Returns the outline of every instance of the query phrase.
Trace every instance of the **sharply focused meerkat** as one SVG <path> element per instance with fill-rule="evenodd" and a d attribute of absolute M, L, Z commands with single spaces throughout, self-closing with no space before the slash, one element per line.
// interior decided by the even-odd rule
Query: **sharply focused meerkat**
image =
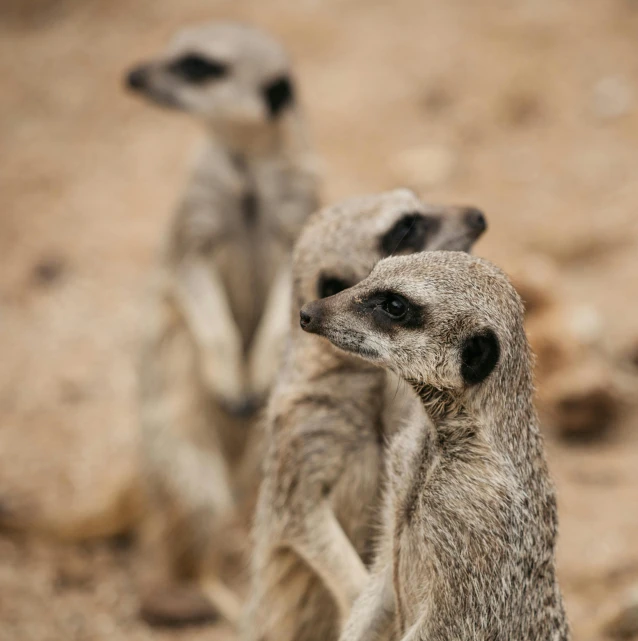
<path fill-rule="evenodd" d="M 294 250 L 291 344 L 267 410 L 267 435 L 269 446 L 255 520 L 252 585 L 244 631 L 246 641 L 298 641 L 335 639 L 339 633 L 339 621 L 344 619 L 364 583 L 382 469 L 381 455 L 385 437 L 384 419 L 398 391 L 394 380 L 389 382 L 385 371 L 335 349 L 326 341 L 302 332 L 298 322 L 299 308 L 308 301 L 333 295 L 365 278 L 377 261 L 386 256 L 433 249 L 468 250 L 486 228 L 485 217 L 475 208 L 427 205 L 406 188 L 380 194 L 351 199 L 313 215 L 304 229 Z"/>
<path fill-rule="evenodd" d="M 253 421 L 245 415 L 269 391 L 289 325 L 291 248 L 306 218 L 316 207 L 316 178 L 297 103 L 289 60 L 281 45 L 269 36 L 249 26 L 229 22 L 183 29 L 159 57 L 128 72 L 128 87 L 154 103 L 189 114 L 203 124 L 207 137 L 174 216 L 157 281 L 155 313 L 147 331 L 140 378 L 143 460 L 149 495 L 149 523 L 157 553 L 149 555 L 157 578 L 151 582 L 154 586 L 170 585 L 179 579 L 205 582 L 209 595 L 220 589 L 219 610 L 230 619 L 237 615 L 238 606 L 214 579 L 211 559 L 230 537 L 221 535 L 237 500 L 239 471 Z M 151 619 L 180 618 L 164 598 L 147 597 L 142 607 Z M 180 609 L 189 609 L 182 598 Z"/>
<path fill-rule="evenodd" d="M 394 436 L 389 457 L 389 477 L 380 547 L 371 579 L 355 604 L 341 641 L 367 641 L 390 638 L 430 641 L 567 640 L 569 633 L 555 570 L 557 511 L 554 489 L 548 473 L 533 400 L 532 361 L 524 329 L 522 302 L 504 273 L 486 261 L 458 252 L 432 252 L 381 260 L 366 280 L 336 296 L 305 305 L 299 316 L 304 330 L 323 336 L 345 352 L 395 372 L 411 385 L 422 401 L 422 409 Z"/>

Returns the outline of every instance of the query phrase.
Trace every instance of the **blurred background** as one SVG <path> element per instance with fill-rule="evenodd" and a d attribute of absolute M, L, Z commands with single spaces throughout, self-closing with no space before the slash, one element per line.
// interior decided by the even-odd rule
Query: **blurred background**
<path fill-rule="evenodd" d="M 638 621 L 638 289 L 638 5 L 634 0 L 237 0 L 0 0 L 0 516 L 19 514 L 22 521 L 0 532 L 0 641 L 62 639 L 230 639 L 228 627 L 155 632 L 137 620 L 132 568 L 133 549 L 121 534 L 135 509 L 129 498 L 137 438 L 135 365 L 148 282 L 169 217 L 187 174 L 192 148 L 201 132 L 186 117 L 149 107 L 123 92 L 122 74 L 132 63 L 155 54 L 177 28 L 188 23 L 228 18 L 250 21 L 281 38 L 292 55 L 311 134 L 322 161 L 324 202 L 407 183 L 430 200 L 477 205 L 486 212 L 490 228 L 475 250 L 510 270 L 530 306 L 530 337 L 539 356 L 538 387 L 551 466 L 558 487 L 560 511 L 559 572 L 576 641 L 635 638 Z M 53 543 L 45 535 L 52 533 L 83 542 Z"/>

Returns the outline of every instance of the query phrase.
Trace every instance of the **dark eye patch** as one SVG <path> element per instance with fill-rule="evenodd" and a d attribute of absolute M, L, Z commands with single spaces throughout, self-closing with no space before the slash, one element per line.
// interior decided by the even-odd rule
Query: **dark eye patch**
<path fill-rule="evenodd" d="M 496 366 L 500 357 L 500 345 L 497 337 L 493 330 L 488 328 L 476 334 L 465 340 L 462 346 L 461 359 L 461 374 L 465 382 L 469 385 L 477 384 L 483 381 L 489 376 Z"/>
<path fill-rule="evenodd" d="M 187 54 L 172 62 L 168 67 L 170 72 L 191 83 L 197 84 L 220 78 L 228 74 L 229 68 L 227 64 L 195 54 Z"/>
<path fill-rule="evenodd" d="M 321 299 L 334 295 L 352 286 L 351 283 L 337 277 L 328 276 L 323 274 L 319 278 L 317 284 L 317 296 Z"/>
<path fill-rule="evenodd" d="M 294 92 L 294 86 L 292 80 L 287 76 L 280 76 L 263 87 L 262 92 L 268 109 L 269 117 L 272 119 L 276 118 L 284 108 L 293 104 L 295 99 Z"/>
<path fill-rule="evenodd" d="M 392 334 L 400 327 L 404 329 L 422 329 L 428 321 L 427 308 L 410 300 L 405 296 L 392 291 L 376 291 L 369 295 L 365 300 L 358 304 L 359 308 L 370 312 L 378 329 Z"/>
<path fill-rule="evenodd" d="M 438 230 L 441 224 L 439 218 L 422 214 L 418 212 L 404 214 L 381 238 L 380 245 L 382 253 L 386 256 L 402 253 L 410 253 L 423 251 L 431 238 Z"/>

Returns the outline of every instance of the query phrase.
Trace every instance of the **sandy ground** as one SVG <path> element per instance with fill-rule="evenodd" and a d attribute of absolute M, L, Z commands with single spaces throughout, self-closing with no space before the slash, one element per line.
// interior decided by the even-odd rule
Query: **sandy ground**
<path fill-rule="evenodd" d="M 121 73 L 129 64 L 156 51 L 175 28 L 184 23 L 230 17 L 253 21 L 283 38 L 294 57 L 312 134 L 323 160 L 326 200 L 413 181 L 430 199 L 478 204 L 488 215 L 491 229 L 476 251 L 506 265 L 528 250 L 545 252 L 559 259 L 565 278 L 564 297 L 596 306 L 601 316 L 609 353 L 621 355 L 637 341 L 638 245 L 638 4 L 630 0 L 398 0 L 202 1 L 136 0 L 3 0 L 0 13 L 0 502 L 20 501 L 41 513 L 64 520 L 88 510 L 132 471 L 135 436 L 135 356 L 149 272 L 199 130 L 188 120 L 148 108 L 121 91 Z M 548 432 L 550 459 L 559 490 L 561 525 L 558 567 L 576 640 L 602 639 L 601 623 L 638 583 L 638 415 L 628 411 L 615 433 L 605 441 L 582 446 L 561 444 Z M 154 633 L 136 620 L 131 550 L 109 542 L 63 547 L 10 535 L 0 537 L 0 640 L 230 639 L 226 628 Z M 421 160 L 416 177 L 410 162 L 418 148 Z"/>

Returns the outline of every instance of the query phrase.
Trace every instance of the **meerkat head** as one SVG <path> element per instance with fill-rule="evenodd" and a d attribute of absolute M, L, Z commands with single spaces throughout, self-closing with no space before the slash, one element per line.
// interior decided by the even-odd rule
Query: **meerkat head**
<path fill-rule="evenodd" d="M 126 77 L 127 87 L 157 104 L 187 112 L 199 118 L 217 130 L 226 130 L 230 127 L 252 129 L 265 126 L 280 118 L 283 113 L 294 106 L 295 94 L 288 57 L 280 44 L 268 35 L 254 28 L 239 23 L 217 23 L 209 25 L 187 28 L 177 33 L 165 52 L 157 58 L 131 68 Z"/>
<path fill-rule="evenodd" d="M 492 377 L 499 368 L 515 369 L 511 359 L 523 359 L 527 349 L 523 326 L 523 308 L 519 297 L 505 275 L 491 263 L 461 252 L 426 252 L 409 256 L 388 258 L 379 262 L 369 276 L 359 284 L 332 297 L 306 304 L 300 312 L 302 329 L 326 337 L 337 347 L 374 363 L 391 369 L 413 384 L 460 393 L 480 386 Z"/>
<path fill-rule="evenodd" d="M 313 215 L 304 228 L 295 248 L 293 266 L 296 311 L 307 302 L 328 297 L 354 285 L 366 277 L 378 261 L 385 257 L 429 250 L 453 250 L 468 251 L 487 228 L 485 217 L 478 209 L 472 207 L 435 205 L 424 203 L 409 189 L 397 189 L 389 192 L 349 199 L 340 204 L 326 208 Z"/>

